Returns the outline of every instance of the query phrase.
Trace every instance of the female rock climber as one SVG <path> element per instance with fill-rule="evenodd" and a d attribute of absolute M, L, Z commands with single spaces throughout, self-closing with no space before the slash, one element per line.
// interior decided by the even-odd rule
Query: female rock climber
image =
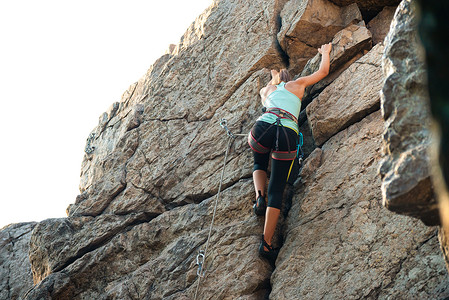
<path fill-rule="evenodd" d="M 301 101 L 306 87 L 316 83 L 329 74 L 330 61 L 329 54 L 333 45 L 329 43 L 321 46 L 318 50 L 322 56 L 319 70 L 308 76 L 301 77 L 292 81 L 287 69 L 281 69 L 279 73 L 275 70 L 271 70 L 272 79 L 260 92 L 262 103 L 266 110 L 257 120 L 248 137 L 248 141 L 253 151 L 254 159 L 254 165 L 253 178 L 256 195 L 254 210 L 256 215 L 265 215 L 264 231 L 259 249 L 259 254 L 274 264 L 279 250 L 273 248 L 271 243 L 277 223 L 280 211 L 284 189 L 288 178 L 289 171 L 296 156 L 296 149 L 299 130 L 297 120 L 300 111 Z M 265 189 L 267 178 L 267 170 L 271 153 L 271 173 L 268 188 L 268 206 L 267 208 Z"/>

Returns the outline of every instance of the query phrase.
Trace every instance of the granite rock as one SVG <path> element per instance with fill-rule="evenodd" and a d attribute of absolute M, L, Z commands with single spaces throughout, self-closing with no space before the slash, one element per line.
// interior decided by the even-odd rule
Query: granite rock
<path fill-rule="evenodd" d="M 347 68 L 372 48 L 371 34 L 363 24 L 360 25 L 352 24 L 347 27 L 336 34 L 332 40 L 332 49 L 330 53 L 330 74 L 317 83 L 306 88 L 304 94 L 302 101 L 302 108 L 309 104 L 314 96 L 315 96 L 331 83 Z M 316 72 L 319 68 L 321 60 L 321 55 L 318 53 L 317 55 L 308 61 L 300 76 L 306 76 Z"/>
<path fill-rule="evenodd" d="M 192 299 L 198 289 L 198 299 L 285 299 L 334 297 L 350 299 L 388 297 L 410 298 L 412 292 L 423 298 L 447 296 L 447 276 L 437 244 L 435 230 L 424 226 L 417 220 L 394 214 L 381 207 L 380 181 L 375 171 L 381 156 L 381 133 L 384 122 L 379 112 L 369 113 L 378 107 L 377 89 L 382 45 L 377 45 L 369 52 L 363 47 L 351 58 L 349 54 L 337 69 L 343 70 L 312 103 L 329 98 L 327 104 L 302 115 L 301 129 L 304 133 L 306 158 L 300 180 L 289 184 L 288 197 L 274 237 L 274 245 L 282 248 L 274 273 L 271 265 L 257 254 L 264 218 L 257 218 L 251 211 L 254 195 L 252 179 L 252 154 L 247 144 L 246 135 L 261 112 L 259 90 L 270 81 L 270 69 L 298 65 L 279 47 L 277 33 L 286 29 L 285 17 L 301 19 L 314 12 L 321 18 L 308 18 L 305 29 L 317 20 L 319 31 L 334 31 L 328 38 L 338 41 L 344 56 L 360 41 L 370 40 L 356 4 L 341 8 L 323 1 L 252 1 L 216 0 L 188 29 L 180 42 L 154 63 L 145 75 L 135 83 L 103 115 L 87 139 L 81 173 L 80 194 L 68 210 L 68 218 L 44 220 L 37 225 L 30 240 L 30 258 L 36 285 L 25 294 L 24 299 Z M 317 116 L 324 113 L 325 121 L 339 105 L 338 97 L 350 107 L 334 121 L 338 126 L 327 128 L 319 149 L 314 140 Z M 198 277 L 197 255 L 207 248 L 206 258 L 202 267 L 205 277 Z M 236 137 L 231 139 L 219 124 L 227 119 L 227 127 Z M 330 8 L 325 13 L 315 6 L 318 2 Z M 329 16 L 329 24 L 321 24 L 322 16 Z M 295 2 L 310 5 L 308 9 L 295 6 Z M 226 156 L 226 171 L 220 176 Z"/>

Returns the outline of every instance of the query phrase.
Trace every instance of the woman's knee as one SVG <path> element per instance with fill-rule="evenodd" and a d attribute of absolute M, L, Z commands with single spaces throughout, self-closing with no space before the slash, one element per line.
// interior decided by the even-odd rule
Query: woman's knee
<path fill-rule="evenodd" d="M 273 192 L 275 193 L 269 191 L 268 194 L 268 207 L 276 208 L 281 210 L 283 192 Z"/>

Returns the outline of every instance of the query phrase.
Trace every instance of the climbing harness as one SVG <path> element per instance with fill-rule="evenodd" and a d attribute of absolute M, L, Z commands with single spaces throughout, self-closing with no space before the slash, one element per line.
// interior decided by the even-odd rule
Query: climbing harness
<path fill-rule="evenodd" d="M 297 123 L 298 121 L 296 117 L 292 114 L 287 111 L 276 107 L 271 107 L 273 108 L 266 108 L 265 113 L 270 113 L 275 115 L 279 118 L 289 119 Z"/>
<path fill-rule="evenodd" d="M 237 136 L 246 136 L 246 134 L 233 134 L 227 126 L 227 119 L 221 119 L 219 125 L 224 129 L 225 129 L 228 136 L 228 143 L 226 148 L 220 180 L 217 194 L 215 200 L 214 208 L 211 222 L 208 235 L 206 242 L 205 250 L 200 250 L 196 258 L 196 263 L 198 266 L 197 272 L 198 278 L 194 299 L 197 299 L 197 296 L 200 285 L 201 278 L 205 276 L 206 271 L 205 267 L 205 263 L 207 256 L 207 252 L 211 235 L 215 217 L 221 191 L 222 184 L 229 151 L 232 145 L 232 143 Z"/>
<path fill-rule="evenodd" d="M 266 147 L 259 143 L 259 141 L 268 131 L 273 126 L 277 125 L 276 132 L 276 142 L 275 149 L 272 153 L 272 158 L 278 160 L 285 160 L 289 161 L 295 159 L 297 155 L 297 151 L 293 151 L 290 147 L 290 142 L 288 138 L 287 132 L 285 128 L 281 123 L 281 119 L 289 119 L 297 122 L 297 118 L 286 111 L 279 108 L 267 108 L 264 113 L 271 113 L 277 116 L 276 122 L 273 122 L 256 140 L 251 131 L 248 137 L 248 141 L 252 149 L 255 151 L 263 154 L 271 151 L 271 149 Z M 279 132 L 280 128 L 282 129 L 286 138 L 287 143 L 288 151 L 279 151 Z"/>

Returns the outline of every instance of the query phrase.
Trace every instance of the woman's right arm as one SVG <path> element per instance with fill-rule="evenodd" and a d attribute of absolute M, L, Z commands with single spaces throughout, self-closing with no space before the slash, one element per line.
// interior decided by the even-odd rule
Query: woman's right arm
<path fill-rule="evenodd" d="M 304 88 L 308 86 L 312 85 L 318 82 L 329 74 L 330 62 L 330 52 L 332 48 L 332 44 L 330 43 L 328 44 L 322 45 L 318 50 L 319 52 L 322 56 L 320 65 L 319 70 L 310 75 L 298 78 L 295 82 L 295 83 L 299 84 Z"/>

